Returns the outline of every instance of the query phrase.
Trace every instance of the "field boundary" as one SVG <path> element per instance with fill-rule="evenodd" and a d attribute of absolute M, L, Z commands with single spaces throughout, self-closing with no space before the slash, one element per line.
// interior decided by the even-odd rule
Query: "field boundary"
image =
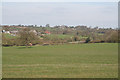
<path fill-rule="evenodd" d="M 1 80 L 120 80 L 117 78 L 4 78 Z"/>

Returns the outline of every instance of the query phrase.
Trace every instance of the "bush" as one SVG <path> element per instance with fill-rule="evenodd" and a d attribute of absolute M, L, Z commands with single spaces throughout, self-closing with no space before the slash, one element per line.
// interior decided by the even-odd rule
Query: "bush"
<path fill-rule="evenodd" d="M 5 46 L 14 46 L 15 44 L 15 40 L 13 39 L 6 38 L 4 34 L 2 34 L 2 45 Z"/>
<path fill-rule="evenodd" d="M 113 43 L 117 43 L 118 41 L 118 32 L 116 31 L 109 33 L 109 35 L 106 39 L 106 42 Z"/>
<path fill-rule="evenodd" d="M 74 36 L 73 39 L 73 41 L 80 41 L 80 40 L 79 36 Z"/>
<path fill-rule="evenodd" d="M 85 43 L 89 43 L 91 41 L 89 37 L 87 38 Z"/>

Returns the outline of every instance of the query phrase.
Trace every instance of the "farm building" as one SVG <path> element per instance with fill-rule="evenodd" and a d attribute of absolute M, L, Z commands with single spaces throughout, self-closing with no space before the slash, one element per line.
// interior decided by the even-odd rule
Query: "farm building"
<path fill-rule="evenodd" d="M 51 32 L 47 31 L 45 31 L 45 34 L 51 34 Z"/>

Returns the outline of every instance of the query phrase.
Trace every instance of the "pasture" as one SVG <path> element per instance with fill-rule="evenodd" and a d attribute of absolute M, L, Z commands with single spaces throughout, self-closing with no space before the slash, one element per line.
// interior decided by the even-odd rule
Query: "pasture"
<path fill-rule="evenodd" d="M 90 44 L 70 44 L 58 45 L 40 46 L 34 46 L 30 48 L 22 47 L 3 47 L 3 78 L 117 78 L 118 76 L 118 44 L 114 43 L 92 43 Z"/>

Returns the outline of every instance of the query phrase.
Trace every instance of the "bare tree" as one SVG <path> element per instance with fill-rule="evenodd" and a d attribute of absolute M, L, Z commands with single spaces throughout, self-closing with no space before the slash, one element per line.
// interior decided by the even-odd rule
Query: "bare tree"
<path fill-rule="evenodd" d="M 31 45 L 34 40 L 38 40 L 38 38 L 35 34 L 35 33 L 30 30 L 29 28 L 24 28 L 26 29 L 21 29 L 23 30 L 19 31 L 19 39 L 21 44 L 25 46 L 29 46 L 30 43 Z"/>

